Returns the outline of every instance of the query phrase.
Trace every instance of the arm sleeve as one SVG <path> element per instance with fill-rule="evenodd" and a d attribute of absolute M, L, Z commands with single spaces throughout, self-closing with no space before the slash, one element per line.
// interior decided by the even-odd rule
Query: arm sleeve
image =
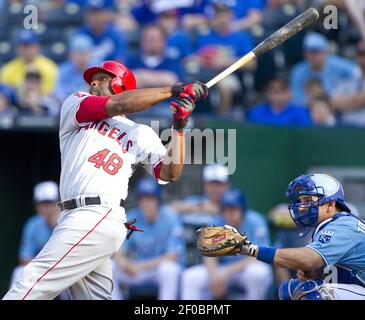
<path fill-rule="evenodd" d="M 68 97 L 63 103 L 61 108 L 60 125 L 60 133 L 62 134 L 74 129 L 80 125 L 80 123 L 104 119 L 109 117 L 105 110 L 105 106 L 107 102 L 110 97 L 106 96 L 96 97 L 98 96 L 92 96 L 88 93 L 84 92 L 76 92 Z"/>
<path fill-rule="evenodd" d="M 354 246 L 353 241 L 348 234 L 348 229 L 343 226 L 338 227 L 336 225 L 332 226 L 329 226 L 320 231 L 315 237 L 314 241 L 306 246 L 307 247 L 312 249 L 321 255 L 327 265 L 334 265 L 338 263 Z"/>
<path fill-rule="evenodd" d="M 19 259 L 27 260 L 30 259 L 34 258 L 37 253 L 37 249 L 35 247 L 33 239 L 33 235 L 34 229 L 31 223 L 29 222 L 28 221 L 24 227 L 21 239 L 19 250 Z"/>

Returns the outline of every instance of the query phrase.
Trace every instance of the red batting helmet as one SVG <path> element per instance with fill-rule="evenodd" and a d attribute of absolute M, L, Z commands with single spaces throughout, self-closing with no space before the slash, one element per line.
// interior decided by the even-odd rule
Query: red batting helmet
<path fill-rule="evenodd" d="M 118 62 L 114 61 L 105 61 L 97 67 L 91 67 L 85 70 L 83 74 L 83 78 L 87 83 L 91 84 L 93 75 L 98 72 L 107 72 L 115 76 L 110 83 L 112 91 L 116 94 L 123 92 L 123 91 L 136 89 L 136 80 L 131 70 L 122 64 Z"/>

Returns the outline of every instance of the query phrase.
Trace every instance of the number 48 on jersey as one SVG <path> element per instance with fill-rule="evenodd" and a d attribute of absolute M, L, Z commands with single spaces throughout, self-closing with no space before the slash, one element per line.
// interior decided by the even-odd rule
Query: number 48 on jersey
<path fill-rule="evenodd" d="M 111 175 L 115 175 L 119 170 L 123 164 L 123 160 L 122 159 L 118 154 L 114 153 L 113 152 L 110 156 L 108 155 L 112 152 L 108 149 L 104 149 L 89 157 L 88 160 L 90 162 L 95 163 L 95 167 L 99 169 L 100 168 L 102 167 L 104 171 Z"/>

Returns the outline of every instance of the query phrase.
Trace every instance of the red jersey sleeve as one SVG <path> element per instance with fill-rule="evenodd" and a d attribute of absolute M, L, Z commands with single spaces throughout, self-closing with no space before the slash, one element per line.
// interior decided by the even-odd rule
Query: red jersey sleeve
<path fill-rule="evenodd" d="M 100 120 L 111 117 L 105 112 L 105 107 L 110 96 L 90 96 L 82 100 L 76 113 L 75 118 L 78 123 L 85 122 Z"/>

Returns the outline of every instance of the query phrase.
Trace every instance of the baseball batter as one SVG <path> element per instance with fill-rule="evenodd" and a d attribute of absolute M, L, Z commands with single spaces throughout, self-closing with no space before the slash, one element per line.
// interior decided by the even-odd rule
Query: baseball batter
<path fill-rule="evenodd" d="M 50 239 L 41 251 L 24 269 L 21 275 L 3 299 L 29 300 L 40 299 L 52 299 L 67 288 L 71 299 L 110 299 L 113 287 L 110 257 L 121 247 L 127 232 L 125 211 L 122 204 L 127 196 L 129 179 L 138 165 L 142 166 L 161 183 L 177 180 L 183 169 L 185 146 L 184 129 L 195 106 L 196 101 L 207 96 L 208 92 L 206 86 L 197 81 L 189 83 L 178 83 L 171 87 L 140 89 L 136 90 L 136 81 L 134 75 L 126 66 L 114 61 L 105 61 L 100 66 L 87 69 L 84 73 L 84 79 L 90 86 L 89 93 L 77 92 L 68 97 L 62 105 L 59 132 L 61 156 L 60 204 L 61 214 L 56 227 Z M 172 139 L 166 150 L 158 136 L 150 127 L 136 123 L 128 119 L 125 115 L 141 111 L 172 97 L 176 98 L 171 104 L 173 115 Z"/>
<path fill-rule="evenodd" d="M 283 283 L 279 290 L 279 297 L 284 300 L 365 300 L 365 223 L 352 213 L 344 200 L 344 194 L 342 186 L 335 178 L 325 174 L 312 174 L 299 176 L 290 183 L 286 195 L 289 200 L 289 210 L 295 223 L 299 228 L 302 237 L 312 231 L 312 242 L 304 247 L 277 249 L 273 247 L 259 246 L 250 242 L 246 236 L 242 236 L 237 249 L 241 254 L 252 256 L 261 261 L 280 267 L 297 270 L 297 278 Z M 226 225 L 225 232 L 232 232 L 237 235 L 237 231 Z"/>

